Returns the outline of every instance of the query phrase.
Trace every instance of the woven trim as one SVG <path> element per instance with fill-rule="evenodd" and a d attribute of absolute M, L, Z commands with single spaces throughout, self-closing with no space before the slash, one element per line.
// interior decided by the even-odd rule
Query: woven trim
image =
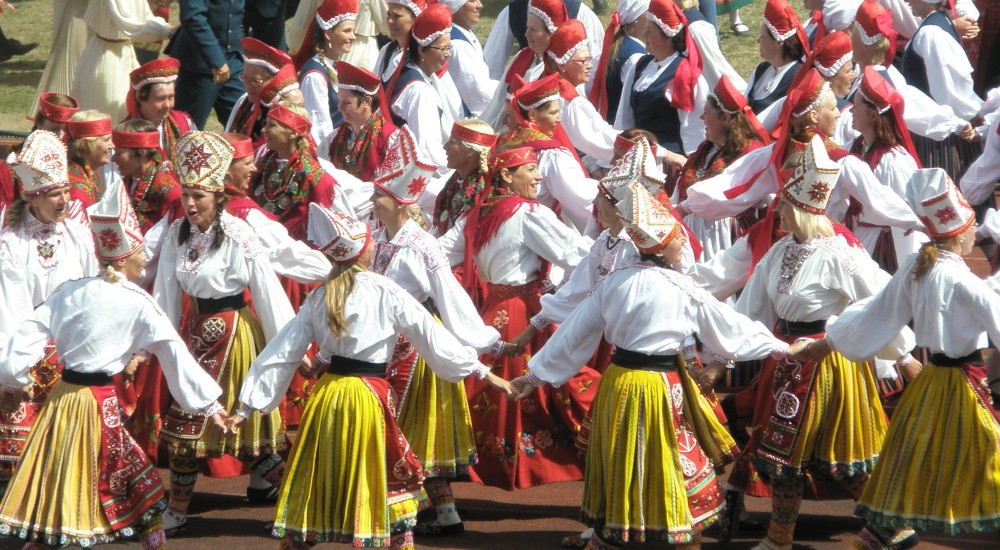
<path fill-rule="evenodd" d="M 535 102 L 527 105 L 523 103 L 519 100 L 517 102 L 520 107 L 528 111 L 536 109 L 547 102 L 555 100 L 559 95 L 557 90 L 552 93 L 547 94 Z"/>
<path fill-rule="evenodd" d="M 341 81 L 336 85 L 340 88 L 348 90 L 362 93 L 368 96 L 374 96 L 378 93 L 377 89 L 373 91 L 368 90 L 358 85 L 353 85 L 345 84 Z"/>
<path fill-rule="evenodd" d="M 732 110 L 728 109 L 724 103 L 715 92 L 710 92 L 708 97 L 714 99 L 716 103 L 723 112 L 730 115 L 734 115 L 741 111 L 741 109 L 734 109 Z"/>
<path fill-rule="evenodd" d="M 249 65 L 253 65 L 265 68 L 273 74 L 277 74 L 281 67 L 276 67 L 270 63 L 260 59 L 255 59 L 247 58 L 244 54 L 244 63 Z"/>

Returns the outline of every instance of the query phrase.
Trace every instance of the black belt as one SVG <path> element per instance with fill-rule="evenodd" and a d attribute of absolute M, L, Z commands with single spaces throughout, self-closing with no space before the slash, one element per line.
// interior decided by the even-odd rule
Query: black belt
<path fill-rule="evenodd" d="M 627 369 L 653 371 L 673 371 L 678 369 L 679 363 L 679 354 L 661 355 L 651 355 L 620 348 L 616 348 L 613 355 L 612 361 L 614 364 Z"/>
<path fill-rule="evenodd" d="M 811 335 L 824 332 L 826 327 L 827 319 L 802 322 L 790 321 L 780 318 L 778 320 L 778 330 L 782 333 L 788 336 L 802 336 Z"/>
<path fill-rule="evenodd" d="M 930 363 L 936 366 L 943 367 L 958 367 L 975 364 L 983 364 L 982 350 L 977 350 L 969 354 L 958 358 L 953 358 L 941 353 L 932 353 L 930 356 Z"/>
<path fill-rule="evenodd" d="M 102 372 L 88 373 L 84 373 L 68 369 L 64 369 L 61 374 L 62 380 L 68 383 L 84 386 L 105 386 L 113 384 L 112 376 Z"/>
<path fill-rule="evenodd" d="M 373 363 L 335 355 L 330 357 L 327 373 L 348 376 L 373 376 L 384 377 L 386 372 L 387 363 Z"/>
<path fill-rule="evenodd" d="M 194 298 L 196 305 L 196 311 L 198 314 L 209 315 L 222 312 L 238 310 L 247 306 L 243 293 L 241 293 L 216 299 L 210 298 Z"/>

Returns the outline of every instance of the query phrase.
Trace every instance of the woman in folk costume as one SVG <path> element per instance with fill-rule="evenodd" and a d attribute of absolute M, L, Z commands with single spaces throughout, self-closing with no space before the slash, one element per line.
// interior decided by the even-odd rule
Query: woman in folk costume
<path fill-rule="evenodd" d="M 78 109 L 78 104 L 75 99 L 68 95 L 48 92 L 42 94 L 31 131 L 42 130 L 50 132 L 59 137 L 62 141 L 67 142 L 68 138 L 65 126 Z M 4 214 L 7 208 L 22 195 L 21 184 L 13 170 L 8 163 L 8 159 L 0 159 L 0 227 L 2 227 Z M 16 158 L 17 148 L 14 148 L 15 155 L 11 159 Z"/>
<path fill-rule="evenodd" d="M 907 189 L 910 202 L 921 217 L 932 240 L 905 261 L 888 285 L 871 300 L 851 307 L 829 325 L 826 338 L 811 345 L 821 354 L 831 349 L 852 358 L 872 355 L 909 323 L 913 324 L 917 344 L 930 350 L 930 362 L 908 386 L 894 412 L 878 461 L 854 512 L 865 520 L 868 526 L 860 535 L 865 548 L 894 548 L 901 547 L 893 530 L 910 528 L 949 535 L 997 530 L 1000 520 L 1000 420 L 991 405 L 981 350 L 1000 337 L 997 315 L 1000 303 L 996 293 L 967 267 L 961 256 L 969 254 L 975 242 L 974 211 L 941 169 L 918 170 Z"/>
<path fill-rule="evenodd" d="M 399 127 L 406 126 L 412 134 L 422 154 L 439 166 L 446 164 L 442 145 L 448 138 L 448 132 L 453 122 L 468 115 L 452 79 L 446 70 L 447 61 L 451 54 L 450 37 L 452 25 L 450 10 L 444 4 L 433 4 L 424 9 L 414 20 L 403 60 L 386 86 L 393 123 Z"/>
<path fill-rule="evenodd" d="M 685 235 L 676 219 L 639 183 L 633 183 L 617 206 L 643 261 L 612 273 L 576 309 L 543 348 L 530 359 L 528 373 L 512 381 L 523 399 L 532 395 L 533 386 L 563 386 L 594 351 L 603 333 L 616 348 L 613 360 L 600 383 L 592 407 L 593 425 L 587 450 L 582 516 L 596 530 L 587 548 L 607 549 L 634 542 L 667 543 L 680 548 L 700 548 L 702 530 L 713 523 L 725 505 L 721 488 L 714 470 L 736 451 L 735 445 L 686 371 L 680 352 L 688 337 L 696 331 L 708 346 L 732 358 L 761 358 L 773 353 L 784 357 L 789 345 L 771 336 L 766 327 L 743 316 L 713 298 L 692 280 L 669 267 L 680 259 Z"/>
<path fill-rule="evenodd" d="M 724 75 L 707 99 L 702 117 L 706 131 L 706 139 L 686 161 L 674 191 L 673 202 L 679 203 L 687 199 L 687 190 L 693 185 L 700 181 L 718 174 L 738 158 L 769 143 L 769 137 L 740 91 Z M 684 220 L 703 247 L 701 261 L 708 261 L 716 254 L 726 249 L 758 219 L 758 209 L 749 208 L 735 218 L 724 218 L 712 221 L 706 220 L 694 214 L 687 215 Z"/>
<path fill-rule="evenodd" d="M 877 1 L 863 1 L 858 10 L 852 32 L 852 47 L 855 53 L 854 58 L 861 71 L 870 66 L 893 85 L 903 97 L 905 106 L 904 119 L 910 132 L 937 141 L 942 140 L 953 134 L 973 131 L 970 123 L 956 116 L 952 108 L 946 105 L 939 105 L 924 92 L 909 84 L 906 79 L 893 64 L 896 55 L 898 34 L 893 21 L 893 16 Z M 845 116 L 852 111 L 846 109 Z M 840 125 L 849 128 L 850 124 Z"/>
<path fill-rule="evenodd" d="M 787 178 L 783 168 L 789 156 L 802 151 L 814 135 L 822 137 L 829 156 L 840 165 L 840 174 L 825 213 L 833 220 L 844 220 L 852 198 L 860 203 L 873 223 L 909 230 L 921 229 L 922 225 L 902 198 L 875 178 L 867 164 L 829 140 L 840 114 L 836 107 L 836 99 L 828 84 L 815 69 L 808 69 L 784 103 L 775 141 L 771 144 L 749 152 L 729 165 L 718 175 L 703 180 L 688 188 L 688 197 L 677 206 L 686 214 L 695 214 L 707 220 L 736 216 L 748 208 L 766 206 Z M 766 243 L 755 256 L 756 261 L 768 247 Z M 770 240 L 771 230 L 763 232 Z"/>
<path fill-rule="evenodd" d="M 447 160 L 447 167 L 455 171 L 438 193 L 434 203 L 431 233 L 439 237 L 452 228 L 461 216 L 473 207 L 477 199 L 484 191 L 488 192 L 488 161 L 493 147 L 497 140 L 496 134 L 488 124 L 476 119 L 462 119 L 454 122 L 449 140 L 445 144 L 444 148 Z"/>
<path fill-rule="evenodd" d="M 446 254 L 437 241 L 409 217 L 408 206 L 415 204 L 436 169 L 419 161 L 414 143 L 405 136 L 399 147 L 392 150 L 380 166 L 374 181 L 373 216 L 383 225 L 371 235 L 376 245 L 370 269 L 395 281 L 443 322 L 462 344 L 471 347 L 481 354 L 503 355 L 504 346 L 495 327 L 484 323 L 471 299 L 451 272 Z M 424 485 L 437 513 L 435 520 L 417 525 L 416 534 L 448 535 L 461 533 L 465 528 L 456 510 L 449 480 L 467 477 L 476 460 L 476 447 L 465 389 L 463 383 L 448 383 L 438 378 L 408 340 L 401 337 L 388 364 L 387 377 L 397 396 L 397 422 L 410 447 L 420 460 L 427 478 Z"/>
<path fill-rule="evenodd" d="M 919 166 L 909 131 L 903 118 L 904 99 L 890 83 L 871 67 L 866 67 L 854 98 L 852 125 L 860 134 L 849 146 L 850 153 L 862 159 L 870 166 L 877 179 L 902 197 L 906 197 L 906 190 L 913 174 Z M 893 274 L 908 256 L 917 251 L 924 240 L 919 234 L 906 235 L 900 229 L 876 225 L 867 222 L 864 209 L 858 208 L 859 212 L 849 212 L 848 225 L 885 271 Z"/>
<path fill-rule="evenodd" d="M 875 355 L 863 357 L 857 364 L 835 353 L 804 362 L 780 360 L 762 370 L 773 372 L 769 418 L 763 421 L 746 451 L 755 457 L 755 467 L 772 482 L 772 514 L 767 536 L 756 548 L 766 550 L 791 548 L 794 528 L 807 479 L 836 481 L 857 501 L 879 454 L 887 424 L 871 369 L 864 361 Z M 788 233 L 767 252 L 755 268 L 736 305 L 736 310 L 775 328 L 775 332 L 786 341 L 823 334 L 827 319 L 842 312 L 848 305 L 877 293 L 890 279 L 865 252 L 837 233 L 824 213 L 838 175 L 839 165 L 830 159 L 820 137 L 814 136 L 802 154 L 791 157 L 790 176 L 777 202 L 782 228 Z M 912 333 L 897 330 L 896 341 L 877 354 L 909 369 L 919 364 L 907 353 L 913 346 Z"/>
<path fill-rule="evenodd" d="M 138 536 L 144 550 L 167 548 L 160 514 L 166 506 L 161 478 L 121 422 L 118 401 L 111 377 L 135 369 L 134 353 L 151 352 L 162 358 L 169 389 L 185 410 L 208 416 L 216 426 L 225 429 L 226 414 L 217 400 L 222 391 L 191 355 L 166 316 L 147 293 L 133 283 L 140 278 L 144 266 L 143 237 L 124 191 L 116 184 L 100 202 L 88 209 L 98 258 L 104 267 L 102 276 L 83 278 L 65 283 L 21 323 L 0 357 L 0 383 L 6 389 L 19 389 L 31 380 L 31 366 L 48 352 L 51 340 L 67 364 L 26 440 L 24 462 L 15 472 L 7 497 L 0 504 L 0 533 L 30 541 L 24 548 L 53 548 L 69 545 L 90 546 Z M 4 391 L 3 406 L 17 405 L 18 394 Z"/>
<path fill-rule="evenodd" d="M 264 144 L 264 126 L 266 122 L 268 109 L 277 101 L 283 98 L 302 105 L 303 100 L 292 61 L 288 54 L 256 39 L 247 37 L 241 40 L 244 62 L 244 70 L 240 78 L 246 89 L 246 94 L 237 101 L 225 126 L 225 131 L 238 133 L 251 138 L 256 148 Z"/>
<path fill-rule="evenodd" d="M 624 73 L 627 62 L 632 62 L 632 58 L 646 53 L 643 42 L 645 27 L 648 21 L 646 14 L 649 8 L 649 0 L 623 0 L 618 3 L 605 32 L 601 56 L 594 74 L 592 85 L 587 97 L 608 123 L 614 123 L 623 88 Z"/>
<path fill-rule="evenodd" d="M 90 32 L 87 44 L 76 64 L 76 71 L 72 86 L 72 95 L 78 99 L 81 105 L 110 114 L 113 120 L 122 120 L 127 114 L 124 102 L 130 91 L 129 82 L 122 77 L 139 66 L 132 43 L 133 41 L 150 42 L 165 40 L 177 29 L 163 19 L 153 15 L 146 0 L 101 0 L 89 2 L 84 18 Z"/>
<path fill-rule="evenodd" d="M 540 308 L 539 298 L 549 283 L 547 276 L 552 263 L 569 272 L 586 256 L 590 242 L 561 222 L 549 208 L 535 201 L 539 182 L 538 160 L 532 148 L 523 147 L 493 154 L 490 161 L 490 193 L 440 239 L 453 265 L 462 264 L 466 272 L 477 266 L 480 279 L 486 283 L 487 294 L 480 312 L 483 320 L 497 328 L 502 339 L 507 341 L 520 334 Z M 575 439 L 590 403 L 598 374 L 585 366 L 583 372 L 562 390 L 541 392 L 533 399 L 516 403 L 500 400 L 482 383 L 468 381 L 466 385 L 480 462 L 473 469 L 473 480 L 504 489 L 525 488 L 546 483 L 581 479 L 583 472 L 575 448 Z M 489 356 L 503 378 L 510 379 L 522 373 L 526 363 L 524 354 L 510 357 Z M 523 352 L 528 355 L 535 353 L 552 333 L 551 326 L 533 339 Z"/>
<path fill-rule="evenodd" d="M 552 34 L 546 54 L 550 63 L 559 75 L 559 100 L 562 126 L 574 147 L 583 153 L 605 163 L 610 163 L 613 155 L 613 144 L 618 132 L 600 116 L 590 101 L 581 93 L 583 85 L 589 81 L 593 63 L 593 58 L 588 46 L 589 42 L 583 25 L 579 20 L 569 19 L 557 28 L 556 32 Z"/>
<path fill-rule="evenodd" d="M 69 163 L 68 172 L 71 185 L 71 198 L 80 201 L 86 208 L 96 203 L 102 196 L 107 183 L 108 173 L 102 170 L 111 160 L 111 151 L 114 146 L 112 139 L 112 118 L 105 114 L 94 110 L 86 110 L 75 113 L 66 127 L 70 140 L 67 146 Z"/>
<path fill-rule="evenodd" d="M 499 129 L 504 114 L 505 104 L 509 95 L 522 85 L 520 81 L 531 82 L 553 73 L 546 60 L 546 54 L 552 34 L 565 22 L 569 19 L 563 0 L 529 0 L 527 8 L 526 28 L 525 32 L 526 46 L 519 50 L 507 64 L 491 102 L 483 112 L 481 119 Z"/>
<path fill-rule="evenodd" d="M 0 233 L 0 339 L 4 340 L 16 331 L 20 324 L 34 315 L 35 308 L 47 299 L 64 282 L 95 274 L 98 268 L 91 234 L 86 226 L 68 218 L 70 184 L 67 177 L 65 150 L 61 141 L 53 133 L 36 130 L 27 138 L 12 167 L 23 187 L 24 197 L 15 201 L 8 209 L 6 225 Z M 20 386 L 28 386 L 33 397 L 14 411 L 4 411 L 0 416 L 0 480 L 5 487 L 23 450 L 26 437 L 58 375 L 61 366 L 54 348 L 48 347 L 46 356 L 38 358 L 30 371 L 30 379 Z"/>
<path fill-rule="evenodd" d="M 379 35 L 389 36 L 386 19 L 386 11 L 388 7 L 386 0 L 359 0 L 358 5 L 356 23 L 354 31 L 355 39 L 350 51 L 338 55 L 335 61 L 341 61 L 370 70 L 374 69 L 379 50 L 377 39 Z M 316 11 L 324 4 L 324 0 L 306 0 L 299 3 L 294 14 L 288 24 L 286 31 L 287 43 L 292 44 L 301 44 L 315 22 Z M 296 51 L 296 57 L 300 52 Z"/>
<path fill-rule="evenodd" d="M 916 0 L 909 4 L 913 15 L 921 19 L 921 23 L 904 49 L 900 69 L 907 82 L 925 93 L 939 105 L 948 106 L 963 120 L 972 121 L 978 117 L 983 103 L 973 90 L 972 68 L 958 38 L 954 24 L 944 10 L 950 5 L 946 0 Z M 913 138 L 922 166 L 943 168 L 952 180 L 959 180 L 967 168 L 983 151 L 979 142 L 972 143 L 954 134 L 941 141 L 935 141 L 917 135 Z"/>
<path fill-rule="evenodd" d="M 354 31 L 358 13 L 358 0 L 326 0 L 315 12 L 315 17 L 294 59 L 298 74 L 299 84 L 313 128 L 311 135 L 316 144 L 318 156 L 328 158 L 330 145 L 335 131 L 344 121 L 339 109 L 338 80 L 335 65 L 339 57 L 350 52 L 355 39 Z"/>
<path fill-rule="evenodd" d="M 451 34 L 452 56 L 449 60 L 447 69 L 459 92 L 464 106 L 470 116 L 478 118 L 491 100 L 498 85 L 498 80 L 490 77 L 490 68 L 484 59 L 483 48 L 473 30 L 480 22 L 480 15 L 484 6 L 480 0 L 443 0 L 442 3 L 448 6 L 452 14 L 453 24 Z"/>
<path fill-rule="evenodd" d="M 131 86 L 125 102 L 128 115 L 125 120 L 142 119 L 147 120 L 155 126 L 159 135 L 159 145 L 165 158 L 171 159 L 176 142 L 179 138 L 196 127 L 190 116 L 185 112 L 174 110 L 175 87 L 180 65 L 179 61 L 168 56 L 147 63 L 132 71 L 129 75 Z"/>
<path fill-rule="evenodd" d="M 181 331 L 201 366 L 224 388 L 220 401 L 227 410 L 236 410 L 237 393 L 257 352 L 293 317 L 293 310 L 250 224 L 225 212 L 224 182 L 234 150 L 221 136 L 208 132 L 191 132 L 178 142 L 175 158 L 181 181 L 185 217 L 172 223 L 162 245 L 153 293 L 174 325 L 180 325 L 183 292 L 192 300 L 191 310 Z M 231 455 L 243 461 L 252 471 L 248 497 L 258 501 L 273 493 L 282 473 L 281 460 L 276 451 L 285 445 L 284 425 L 278 412 L 255 416 L 233 435 L 207 423 L 204 416 L 185 413 L 174 403 L 165 419 L 161 434 L 170 451 L 171 486 L 169 507 L 163 518 L 168 533 L 178 532 L 186 525 L 186 516 L 201 458 Z M 256 317 L 247 306 L 243 294 L 249 288 Z"/>
<path fill-rule="evenodd" d="M 278 405 L 297 366 L 312 342 L 319 344 L 316 366 L 321 376 L 307 407 L 289 458 L 288 472 L 280 492 L 272 535 L 282 540 L 280 548 L 308 548 L 320 542 L 352 543 L 357 547 L 413 548 L 412 528 L 426 497 L 422 493 L 423 468 L 396 424 L 393 392 L 386 378 L 387 365 L 400 334 L 410 341 L 433 371 L 451 383 L 471 375 L 485 379 L 504 401 L 510 385 L 478 362 L 475 350 L 463 346 L 429 314 L 420 303 L 390 279 L 366 270 L 375 249 L 367 224 L 311 204 L 309 237 L 334 263 L 326 283 L 311 294 L 295 317 L 269 344 L 254 363 L 240 393 L 241 406 L 231 422 L 237 426 L 254 411 L 272 411 Z"/>
<path fill-rule="evenodd" d="M 711 90 L 703 76 L 700 54 L 687 29 L 687 19 L 677 5 L 670 0 L 652 0 L 646 16 L 648 20 L 645 35 L 645 45 L 648 52 L 626 70 L 623 90 L 614 127 L 620 131 L 635 127 L 649 131 L 656 136 L 658 146 L 673 153 L 684 155 L 692 153 L 705 138 L 704 123 L 698 118 L 703 110 L 706 97 Z"/>
<path fill-rule="evenodd" d="M 810 69 L 815 69 L 825 81 L 829 82 L 831 91 L 836 98 L 838 110 L 843 111 L 849 104 L 846 98 L 850 95 L 855 78 L 852 59 L 853 53 L 851 36 L 844 32 L 837 31 L 827 35 L 817 42 L 803 64 L 799 68 L 791 85 L 793 89 L 805 76 Z M 786 97 L 781 97 L 760 113 L 759 118 L 764 127 L 771 133 L 778 125 Z M 850 140 L 844 137 L 845 132 L 842 128 L 845 120 L 842 116 L 838 121 L 838 127 L 829 137 L 839 144 L 844 145 Z"/>
<path fill-rule="evenodd" d="M 760 55 L 763 60 L 752 73 L 745 95 L 754 113 L 759 115 L 766 108 L 779 99 L 788 95 L 791 83 L 801 64 L 802 58 L 809 52 L 808 39 L 795 11 L 786 0 L 768 0 L 765 7 L 764 16 L 758 40 Z"/>
<path fill-rule="evenodd" d="M 582 233 L 592 224 L 593 216 L 592 204 L 597 192 L 597 182 L 587 176 L 572 143 L 561 126 L 560 97 L 560 80 L 558 74 L 554 74 L 526 84 L 514 93 L 510 100 L 518 125 L 512 132 L 498 140 L 498 149 L 529 146 L 535 151 L 538 161 L 538 171 L 542 179 L 537 192 L 538 202 L 552 209 L 560 208 L 560 218 L 569 226 Z"/>
<path fill-rule="evenodd" d="M 392 122 L 387 98 L 378 76 L 367 70 L 339 61 L 335 65 L 339 80 L 338 85 L 341 112 L 344 117 L 344 122 L 337 131 L 330 146 L 329 158 L 336 168 L 343 170 L 364 181 L 371 181 L 380 161 L 400 138 L 400 131 Z"/>
<path fill-rule="evenodd" d="M 171 163 L 162 156 L 161 135 L 153 124 L 143 119 L 133 119 L 120 124 L 112 133 L 112 139 L 115 149 L 112 159 L 118 169 L 118 173 L 122 177 L 125 190 L 132 201 L 141 230 L 146 233 L 164 217 L 170 217 L 171 221 L 183 214 L 180 205 L 181 190 L 178 176 Z"/>
<path fill-rule="evenodd" d="M 395 95 L 391 84 L 398 73 L 406 63 L 406 54 L 410 43 L 412 27 L 416 19 L 429 5 L 427 0 L 395 0 L 388 3 L 388 8 L 386 14 L 386 22 L 389 30 L 388 34 L 390 41 L 380 49 L 373 72 L 379 76 L 387 94 L 391 98 Z"/>
<path fill-rule="evenodd" d="M 303 106 L 282 101 L 274 104 L 268 111 L 264 134 L 267 151 L 257 162 L 258 171 L 253 180 L 251 195 L 260 206 L 277 217 L 293 238 L 301 239 L 305 238 L 308 216 L 308 203 L 316 202 L 326 207 L 332 206 L 335 182 L 332 177 L 324 171 L 316 157 L 316 152 L 310 136 L 311 123 Z"/>

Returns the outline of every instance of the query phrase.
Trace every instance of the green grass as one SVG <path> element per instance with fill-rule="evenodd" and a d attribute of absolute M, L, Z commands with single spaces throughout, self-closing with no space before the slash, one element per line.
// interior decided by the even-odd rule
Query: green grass
<path fill-rule="evenodd" d="M 17 11 L 0 14 L 0 25 L 7 36 L 26 42 L 36 41 L 40 46 L 28 54 L 0 64 L 0 130 L 28 131 L 31 125 L 26 118 L 35 90 L 45 66 L 51 44 L 52 10 L 52 0 L 13 0 Z M 752 29 L 751 37 L 737 37 L 730 31 L 726 15 L 720 18 L 721 48 L 737 71 L 746 77 L 759 61 L 756 37 L 764 6 L 764 0 L 756 0 L 741 10 L 742 19 Z M 494 23 L 496 16 L 507 2 L 502 0 L 484 0 L 485 6 L 481 22 L 476 33 L 484 43 Z M 177 4 L 173 3 L 172 18 L 176 22 Z M 612 9 L 617 2 L 609 0 L 609 4 Z M 601 16 L 602 20 L 607 23 L 609 16 Z M 795 0 L 796 7 L 801 9 L 801 4 Z M 121 78 L 129 78 L 124 73 Z"/>

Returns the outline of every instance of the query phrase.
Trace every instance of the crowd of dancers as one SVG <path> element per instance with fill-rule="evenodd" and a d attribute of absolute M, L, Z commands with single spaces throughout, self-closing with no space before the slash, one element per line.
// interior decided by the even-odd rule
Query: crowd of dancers
<path fill-rule="evenodd" d="M 0 534 L 25 540 L 26 550 L 134 539 L 154 550 L 183 535 L 197 477 L 248 475 L 248 501 L 276 507 L 272 534 L 285 549 L 338 541 L 360 547 L 413 548 L 415 536 L 458 536 L 464 531 L 450 482 L 466 479 L 507 490 L 582 479 L 584 532 L 564 537 L 563 546 L 608 549 L 635 542 L 698 548 L 706 528 L 727 541 L 747 522 L 744 495 L 772 500 L 771 517 L 757 550 L 790 549 L 802 499 L 853 499 L 864 526 L 854 544 L 867 549 L 908 549 L 923 531 L 948 535 L 1000 530 L 1000 421 L 989 382 L 990 342 L 1000 342 L 1000 279 L 976 277 L 963 260 L 978 245 L 995 266 L 1000 229 L 993 189 L 1000 176 L 1000 92 L 973 65 L 962 41 L 980 35 L 980 14 L 970 0 L 806 0 L 807 25 L 785 0 L 767 0 L 758 40 L 761 64 L 740 76 L 720 50 L 717 32 L 693 0 L 620 0 L 608 28 L 579 0 L 515 0 L 502 10 L 484 49 L 473 32 L 483 6 L 479 0 L 303 0 L 286 33 L 295 55 L 259 39 L 232 37 L 243 2 L 181 1 L 181 28 L 173 29 L 141 0 L 91 1 L 83 16 L 93 32 L 81 59 L 53 49 L 50 66 L 77 66 L 74 83 L 44 79 L 31 134 L 0 167 L 0 479 Z M 138 65 L 131 42 L 172 37 L 166 55 Z M 226 132 L 200 131 L 213 108 Z M 166 483 L 153 466 L 169 467 Z"/>

